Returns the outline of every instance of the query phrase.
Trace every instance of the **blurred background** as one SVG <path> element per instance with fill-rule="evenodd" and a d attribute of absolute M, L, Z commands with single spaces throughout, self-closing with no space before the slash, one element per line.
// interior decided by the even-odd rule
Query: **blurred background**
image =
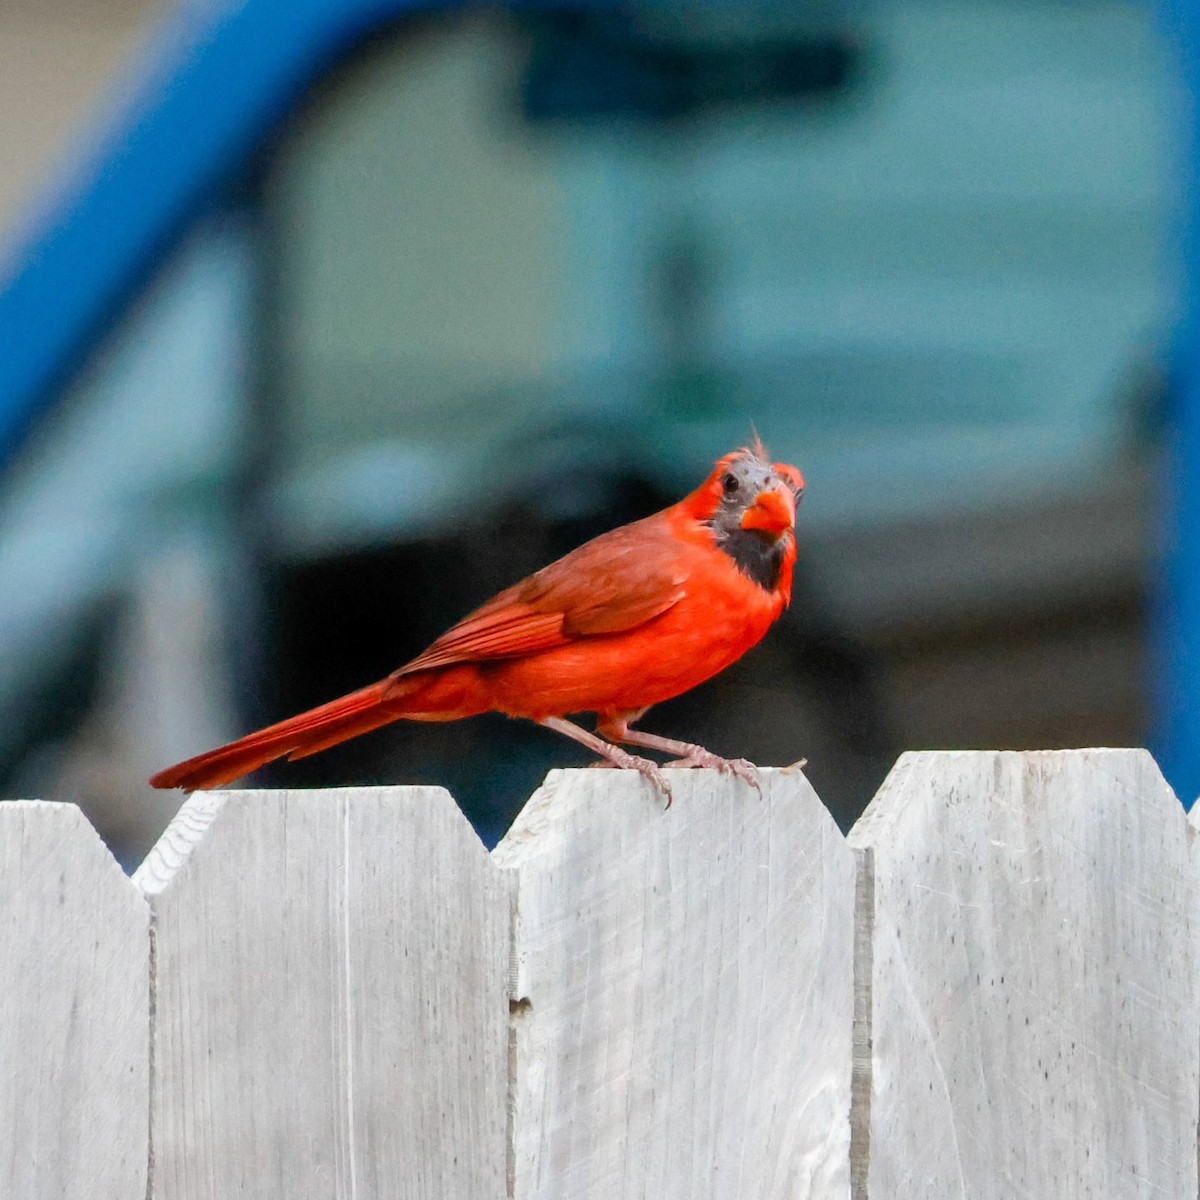
<path fill-rule="evenodd" d="M 176 7 L 158 0 L 5 0 L 0 28 L 0 795 L 78 801 L 126 865 L 135 865 L 182 800 L 145 785 L 151 770 L 384 675 L 493 592 L 594 534 L 676 500 L 756 427 L 774 454 L 806 472 L 795 604 L 766 642 L 717 681 L 648 715 L 644 727 L 767 764 L 810 759 L 809 777 L 844 827 L 854 821 L 902 749 L 1153 744 L 1186 803 L 1200 786 L 1179 736 L 1198 708 L 1177 668 L 1188 595 L 1181 473 L 1186 468 L 1191 110 L 1187 39 L 1170 12 L 1132 0 L 737 0 L 411 14 L 387 0 L 227 0 Z M 449 787 L 490 844 L 550 767 L 586 763 L 582 748 L 530 724 L 489 717 L 441 727 L 403 723 L 314 758 L 261 773 L 259 785 L 437 783 Z"/>

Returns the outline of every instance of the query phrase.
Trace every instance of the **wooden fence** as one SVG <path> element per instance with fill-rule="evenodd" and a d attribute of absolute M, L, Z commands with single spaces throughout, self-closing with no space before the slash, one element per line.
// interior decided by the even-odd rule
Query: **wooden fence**
<path fill-rule="evenodd" d="M 848 839 L 842 837 L 801 773 L 769 772 L 763 795 L 706 772 L 679 772 L 668 813 L 638 775 L 611 771 L 553 772 L 496 851 L 488 856 L 446 792 L 431 787 L 194 795 L 130 882 L 75 808 L 27 801 L 0 806 L 0 1198 L 464 1200 L 910 1198 L 1196 1197 L 1200 1073 L 1200 920 L 1193 828 L 1148 755 L 1137 751 L 906 754 Z"/>

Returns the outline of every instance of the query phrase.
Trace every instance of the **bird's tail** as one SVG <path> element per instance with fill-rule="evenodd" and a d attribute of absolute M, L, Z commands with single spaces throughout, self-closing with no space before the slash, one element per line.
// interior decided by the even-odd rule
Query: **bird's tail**
<path fill-rule="evenodd" d="M 151 777 L 150 784 L 157 788 L 182 788 L 190 791 L 217 788 L 238 779 L 279 758 L 299 759 L 391 722 L 403 715 L 403 704 L 383 704 L 385 693 L 396 690 L 394 681 L 386 679 L 168 768 Z"/>

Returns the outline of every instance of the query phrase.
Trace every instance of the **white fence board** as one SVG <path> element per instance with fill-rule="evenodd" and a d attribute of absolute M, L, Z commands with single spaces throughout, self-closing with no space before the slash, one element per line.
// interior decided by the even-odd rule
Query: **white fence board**
<path fill-rule="evenodd" d="M 509 881 L 495 867 L 448 794 L 434 787 L 298 792 L 231 792 L 194 795 L 137 875 L 155 911 L 155 1035 L 151 1139 L 153 1200 L 333 1197 L 500 1200 L 505 1194 L 508 1007 Z"/>
<path fill-rule="evenodd" d="M 1200 1090 L 1195 888 L 1189 858 L 1190 835 L 1182 809 L 1145 751 L 908 754 L 903 757 L 849 839 L 873 885 L 873 908 L 859 916 L 872 926 L 869 1159 L 864 1197 L 988 1200 L 1060 1197 L 1184 1197 L 1197 1195 L 1197 1100 Z"/>
<path fill-rule="evenodd" d="M 765 796 L 708 772 L 675 772 L 671 811 L 639 776 L 617 771 L 554 772 L 490 859 L 446 793 L 426 788 L 199 794 L 190 800 L 130 884 L 76 808 L 21 801 L 0 808 L 0 1198 L 352 1200 L 765 1200 L 802 1197 L 866 1200 L 1196 1196 L 1200 1065 L 1200 808 L 1188 819 L 1143 751 L 917 754 L 904 756 L 846 844 L 800 773 L 767 771 Z"/>
<path fill-rule="evenodd" d="M 11 801 L 0 808 L 0 1196 L 24 1200 L 93 1200 L 98 1197 L 141 1198 L 145 1193 L 148 1116 L 148 909 L 80 811 L 71 805 Z"/>
<path fill-rule="evenodd" d="M 516 1200 L 676 1200 L 846 1197 L 848 1189 L 849 1110 L 854 869 L 852 855 L 802 774 L 766 771 L 763 800 L 744 784 L 723 780 L 713 772 L 671 772 L 676 804 L 668 811 L 644 779 L 627 772 L 585 770 L 552 773 L 493 856 L 518 872 L 513 1032 L 513 1195 Z"/>

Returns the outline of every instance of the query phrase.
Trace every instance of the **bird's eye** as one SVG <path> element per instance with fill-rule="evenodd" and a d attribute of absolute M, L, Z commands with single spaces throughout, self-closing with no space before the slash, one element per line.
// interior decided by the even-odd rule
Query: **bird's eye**
<path fill-rule="evenodd" d="M 739 480 L 731 473 L 725 475 L 722 481 L 723 490 L 726 496 L 734 495 L 740 488 Z"/>

